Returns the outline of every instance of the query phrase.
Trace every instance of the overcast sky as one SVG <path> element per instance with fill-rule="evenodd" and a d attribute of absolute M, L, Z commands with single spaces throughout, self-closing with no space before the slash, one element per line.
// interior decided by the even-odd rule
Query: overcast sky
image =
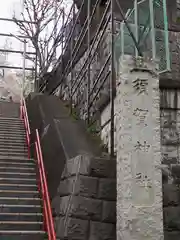
<path fill-rule="evenodd" d="M 16 17 L 20 17 L 20 13 L 22 10 L 22 0 L 1 0 L 0 14 L 0 18 L 12 18 L 13 14 L 14 10 L 16 14 Z M 18 33 L 18 29 L 15 23 L 11 22 L 4 21 L 0 21 L 0 33 L 8 33 L 16 34 Z M 13 38 L 9 38 L 0 36 L 0 48 L 4 48 L 4 45 L 6 42 L 7 39 L 9 45 L 11 45 L 12 49 L 15 50 L 22 50 L 22 44 L 17 40 Z M 9 54 L 8 59 L 9 62 L 15 66 L 22 66 L 22 56 L 19 54 Z"/>
<path fill-rule="evenodd" d="M 14 12 L 17 19 L 21 19 L 21 13 L 23 9 L 23 0 L 0 0 L 1 1 L 0 14 L 0 18 L 12 18 Z M 11 22 L 4 21 L 0 21 L 0 33 L 5 33 L 17 35 L 19 30 L 15 23 Z M 14 38 L 9 38 L 0 36 L 0 48 L 4 48 L 4 46 L 7 40 L 8 40 L 8 45 L 10 45 L 13 50 L 22 50 L 23 52 L 23 45 L 21 42 Z M 22 63 L 23 58 L 21 54 L 14 54 L 14 53 L 8 55 L 8 59 L 9 65 L 18 66 L 22 67 L 23 63 Z M 64 5 L 66 13 L 69 12 L 72 0 L 64 0 Z M 28 43 L 27 50 L 28 51 L 32 51 L 32 49 Z M 32 64 L 27 61 L 27 65 Z"/>

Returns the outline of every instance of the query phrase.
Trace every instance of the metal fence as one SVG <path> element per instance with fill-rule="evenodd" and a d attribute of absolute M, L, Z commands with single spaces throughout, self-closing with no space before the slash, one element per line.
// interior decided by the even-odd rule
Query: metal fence
<path fill-rule="evenodd" d="M 57 63 L 52 72 L 60 79 L 53 86 L 52 79 L 47 83 L 41 84 L 41 91 L 47 90 L 48 84 L 52 83 L 50 93 L 57 93 L 62 98 L 69 101 L 72 112 L 74 107 L 81 118 L 87 122 L 88 126 L 98 121 L 98 112 L 103 100 L 109 102 L 110 110 L 110 117 L 107 121 L 110 125 L 110 135 L 111 155 L 114 156 L 114 101 L 116 93 L 116 74 L 118 71 L 119 59 L 122 54 L 129 54 L 135 56 L 148 54 L 148 56 L 154 59 L 161 56 L 162 62 L 162 69 L 167 69 L 169 61 L 168 36 L 167 31 L 166 4 L 165 0 L 159 3 L 157 1 L 145 0 L 138 2 L 134 0 L 134 6 L 124 14 L 119 1 L 107 0 L 105 5 L 101 6 L 102 1 L 98 0 L 92 5 L 90 0 L 83 0 L 78 12 L 74 3 L 73 4 L 66 19 L 64 19 L 62 28 L 64 32 L 64 37 L 62 43 L 62 52 Z M 163 52 L 159 50 L 158 39 L 158 31 L 163 31 L 163 39 L 164 47 Z M 121 20 L 119 24 L 114 13 L 114 7 L 117 7 Z M 156 16 L 160 10 L 161 22 L 161 30 L 158 29 L 158 22 Z"/>
<path fill-rule="evenodd" d="M 110 120 L 111 124 L 110 130 L 111 140 L 111 155 L 114 156 L 114 100 L 115 96 L 114 55 L 113 46 L 114 36 L 113 5 L 113 1 L 109 0 L 106 3 L 105 7 L 100 6 L 101 1 L 97 0 L 93 6 L 90 1 L 83 0 L 78 12 L 76 12 L 75 4 L 73 4 L 67 18 L 66 22 L 63 27 L 66 31 L 66 39 L 63 44 L 62 54 L 59 61 L 67 59 L 66 64 L 64 61 L 64 66 L 60 74 L 62 79 L 59 87 L 54 89 L 54 93 L 58 90 L 60 97 L 69 101 L 70 102 L 71 110 L 76 109 L 80 117 L 86 121 L 89 126 L 96 123 L 98 110 L 102 96 L 109 100 L 110 104 L 111 114 Z M 84 21 L 82 26 L 82 17 L 84 11 Z M 71 32 L 69 29 L 69 22 L 71 22 Z M 78 28 L 80 21 L 82 28 Z M 43 91 L 44 86 L 42 85 L 40 90 Z M 67 37 L 67 27 L 68 29 L 69 34 Z"/>
<path fill-rule="evenodd" d="M 134 0 L 134 8 L 128 10 L 126 14 L 126 22 L 124 21 L 121 22 L 120 31 L 118 35 L 115 43 L 115 47 L 121 50 L 118 51 L 116 48 L 116 58 L 123 54 L 129 54 L 137 57 L 137 56 L 142 54 L 143 56 L 148 58 L 157 60 L 159 63 L 159 72 L 162 73 L 170 70 L 170 58 L 169 45 L 167 12 L 166 5 L 166 0 Z M 133 33 L 134 39 L 132 36 Z"/>

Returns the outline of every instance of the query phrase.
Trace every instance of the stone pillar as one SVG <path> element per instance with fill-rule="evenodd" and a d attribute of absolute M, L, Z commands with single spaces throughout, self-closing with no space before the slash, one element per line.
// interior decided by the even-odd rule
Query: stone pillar
<path fill-rule="evenodd" d="M 161 163 L 160 140 L 160 108 L 159 77 L 156 68 L 156 64 L 139 58 L 135 60 L 130 56 L 123 56 L 120 63 L 120 78 L 118 83 L 117 96 L 117 117 L 118 121 L 117 128 L 117 240 L 163 240 L 163 220 L 162 197 L 162 182 Z"/>

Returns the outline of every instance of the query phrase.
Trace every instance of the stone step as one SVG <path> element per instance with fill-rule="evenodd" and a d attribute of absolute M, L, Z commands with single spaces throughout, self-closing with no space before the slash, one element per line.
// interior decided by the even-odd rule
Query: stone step
<path fill-rule="evenodd" d="M 10 136 L 15 137 L 16 134 L 18 140 L 21 136 L 21 138 L 26 136 L 26 131 L 22 130 L 18 131 L 20 130 L 15 130 L 11 129 L 9 130 L 5 129 L 5 131 L 0 129 L 0 134 L 1 138 L 4 137 L 9 137 Z"/>
<path fill-rule="evenodd" d="M 13 145 L 13 142 L 18 142 L 24 144 L 26 143 L 26 136 L 24 136 L 16 135 L 18 136 L 14 135 L 0 135 L 0 141 L 4 141 L 8 140 L 12 142 Z"/>
<path fill-rule="evenodd" d="M 7 139 L 5 140 L 0 140 L 0 146 L 4 148 L 4 147 L 8 147 L 9 149 L 9 147 L 14 148 L 27 149 L 28 148 L 26 142 L 23 141 L 19 142 L 11 141 Z"/>
<path fill-rule="evenodd" d="M 18 139 L 18 141 L 14 139 L 0 139 L 0 148 L 8 148 L 6 147 L 10 148 L 15 149 L 13 148 L 22 149 L 28 149 L 26 138 L 24 139 Z"/>
<path fill-rule="evenodd" d="M 10 131 L 15 132 L 13 131 L 17 132 L 21 132 L 19 133 L 24 132 L 22 133 L 26 132 L 24 127 L 17 126 L 3 125 L 0 124 L 0 131 L 2 131 L 2 130 L 7 132 Z"/>
<path fill-rule="evenodd" d="M 7 198 L 9 197 L 0 197 L 0 204 L 18 205 L 42 205 L 42 200 L 39 198 L 25 198 L 11 197 Z"/>
<path fill-rule="evenodd" d="M 4 121 L 5 122 L 9 122 L 7 121 L 11 122 L 18 123 L 23 123 L 23 121 L 18 117 L 19 118 L 9 117 L 2 117 L 1 115 L 0 120 L 0 122 Z"/>
<path fill-rule="evenodd" d="M 36 165 L 36 161 L 34 161 L 34 159 L 23 158 L 14 156 L 9 157 L 11 156 L 0 155 L 0 162 L 13 163 L 31 165 Z"/>
<path fill-rule="evenodd" d="M 1 156 L 7 155 L 5 156 L 10 157 L 11 157 L 15 156 L 21 158 L 27 158 L 28 157 L 28 153 L 24 152 L 19 152 L 17 153 L 12 151 L 8 152 L 4 151 L 2 152 L 1 150 L 0 155 Z"/>
<path fill-rule="evenodd" d="M 15 191 L 13 190 L 17 191 L 19 190 L 22 191 L 36 191 L 38 190 L 38 186 L 35 184 L 17 184 L 9 183 L 11 184 L 4 183 L 0 183 L 0 191 L 3 190 L 7 190 L 11 191 L 9 190 Z"/>
<path fill-rule="evenodd" d="M 1 221 L 0 224 L 0 228 L 1 232 L 3 230 L 16 230 L 21 231 L 19 230 L 24 230 L 28 231 L 27 230 L 31 231 L 32 230 L 36 231 L 39 230 L 39 231 L 42 230 L 43 224 L 43 222 L 35 222 L 21 221 L 23 222 L 19 221 Z"/>
<path fill-rule="evenodd" d="M 14 129 L 1 129 L 0 127 L 0 135 L 5 136 L 3 135 L 7 136 L 5 135 L 10 136 L 8 135 L 13 136 L 15 135 L 20 137 L 21 135 L 21 137 L 26 136 L 26 131 L 24 130 L 20 130 L 16 129 L 12 130 Z"/>
<path fill-rule="evenodd" d="M 10 167 L 17 168 L 21 167 L 19 168 L 23 167 L 32 168 L 35 170 L 36 170 L 36 166 L 34 162 L 30 162 L 30 160 L 28 164 L 28 162 L 22 162 L 10 161 L 10 160 L 8 161 L 0 160 L 0 167 L 7 167 L 5 168 Z"/>
<path fill-rule="evenodd" d="M 28 165 L 32 165 L 34 162 L 36 165 L 35 161 L 28 159 L 27 154 L 26 153 L 24 157 L 21 152 L 17 153 L 13 152 L 7 153 L 9 152 L 0 152 L 0 162 L 3 162 L 4 161 L 8 163 L 12 162 L 13 163 L 33 163 Z"/>
<path fill-rule="evenodd" d="M 17 137 L 15 140 L 15 137 L 11 136 L 3 136 L 5 137 L 0 136 L 0 145 L 5 146 L 3 145 L 7 143 L 9 147 L 9 145 L 12 145 L 13 146 L 16 141 L 16 144 L 14 145 L 18 146 L 20 145 L 23 146 L 27 146 L 25 145 L 26 143 L 26 137 Z M 17 144 L 18 142 L 18 145 Z"/>
<path fill-rule="evenodd" d="M 27 198 L 39 198 L 39 194 L 40 195 L 38 191 L 29 191 L 13 190 L 0 190 L 0 197 L 12 197 Z"/>
<path fill-rule="evenodd" d="M 5 124 L 6 123 L 0 123 L 0 129 L 3 129 L 9 131 L 10 130 L 14 130 L 12 131 L 16 130 L 21 131 L 25 131 L 25 128 L 23 124 L 21 125 L 14 125 L 10 123 L 9 125 L 9 123 Z"/>
<path fill-rule="evenodd" d="M 7 123 L 1 123 L 0 121 L 0 129 L 4 129 L 2 128 L 9 130 L 9 129 L 16 130 L 16 129 L 19 130 L 24 130 L 25 132 L 25 128 L 23 124 L 19 124 Z"/>
<path fill-rule="evenodd" d="M 23 120 L 16 118 L 18 119 L 11 119 L 5 118 L 7 119 L 0 117 L 0 124 L 7 124 L 8 123 L 14 125 L 20 125 L 24 126 L 24 121 L 21 121 Z"/>
<path fill-rule="evenodd" d="M 36 178 L 36 173 L 33 173 L 29 172 L 31 173 L 25 172 L 27 173 L 15 172 L 9 172 L 11 171 L 6 172 L 0 171 L 0 178 L 10 178 L 8 177 L 13 178 L 28 178 L 26 179 Z"/>
<path fill-rule="evenodd" d="M 5 140 L 9 140 L 13 142 L 13 141 L 16 142 L 20 142 L 25 143 L 26 139 L 26 138 L 25 134 L 24 136 L 19 135 L 15 136 L 17 135 L 4 135 L 0 134 L 0 141 L 3 140 L 4 141 Z"/>
<path fill-rule="evenodd" d="M 3 110 L 2 112 L 2 109 L 0 109 L 1 113 L 0 112 L 0 117 L 5 118 L 19 118 L 20 115 L 21 114 L 11 109 L 9 109 L 5 111 Z"/>
<path fill-rule="evenodd" d="M 37 212 L 31 213 L 33 212 L 28 213 L 20 212 L 21 213 L 16 212 L 18 213 L 14 213 L 10 212 L 12 213 L 0 213 L 0 222 L 2 221 L 6 222 L 4 221 L 18 221 L 23 222 L 21 221 L 36 222 L 41 222 L 43 221 L 43 217 L 42 213 L 35 213 Z"/>
<path fill-rule="evenodd" d="M 19 130 L 15 129 L 17 130 L 12 130 L 12 129 L 8 131 L 5 129 L 0 129 L 0 135 L 4 136 L 2 135 L 12 136 L 10 135 L 15 136 L 13 135 L 22 136 L 26 136 L 26 134 L 25 130 Z"/>
<path fill-rule="evenodd" d="M 3 240 L 46 240 L 48 239 L 47 234 L 43 231 L 14 231 L 10 230 L 12 231 L 0 231 L 0 239 Z"/>
<path fill-rule="evenodd" d="M 7 147 L 9 146 L 2 147 L 0 144 L 0 153 L 2 154 L 3 153 L 7 153 L 9 156 L 9 152 L 14 153 L 20 153 L 27 154 L 28 153 L 26 148 L 17 148 Z"/>
<path fill-rule="evenodd" d="M 24 126 L 24 123 L 21 121 L 17 122 L 13 120 L 11 121 L 2 121 L 0 117 L 0 126 L 2 126 L 7 127 L 5 126 L 10 127 L 12 127 L 17 128 L 15 127 L 20 128 L 22 128 L 23 130 Z"/>
<path fill-rule="evenodd" d="M 21 145 L 26 144 L 26 137 L 22 136 L 24 137 L 20 136 L 15 137 L 13 136 L 2 136 L 1 134 L 0 139 L 0 143 L 3 142 L 7 143 L 5 142 L 12 142 L 10 143 L 14 144 L 12 143 L 23 144 Z"/>
<path fill-rule="evenodd" d="M 1 117 L 0 120 L 0 126 L 15 127 L 20 127 L 24 128 L 24 122 L 22 121 L 17 122 L 13 120 L 11 121 L 9 121 L 1 120 Z"/>
<path fill-rule="evenodd" d="M 0 146 L 3 148 L 7 147 L 10 148 L 8 147 L 15 148 L 26 149 L 27 150 L 28 149 L 27 144 L 25 141 L 17 142 L 6 139 L 3 141 L 4 140 L 0 140 Z"/>
<path fill-rule="evenodd" d="M 28 151 L 24 149 L 24 150 L 21 151 L 17 149 L 18 150 L 12 149 L 0 149 L 0 156 L 5 156 L 3 155 L 12 156 L 27 157 L 28 157 Z"/>
<path fill-rule="evenodd" d="M 9 166 L 5 165 L 7 166 L 1 166 L 0 164 L 0 172 L 5 172 L 3 173 L 7 172 L 20 173 L 36 173 L 36 171 L 35 167 L 25 166 L 27 167 L 22 166 L 20 167 L 19 165 L 18 169 L 16 165 L 14 168 L 13 166 Z"/>
<path fill-rule="evenodd" d="M 24 205 L 8 204 L 0 204 L 0 214 L 5 213 L 38 213 L 38 214 L 42 213 L 42 209 L 43 210 L 41 205 L 32 205 L 28 204 Z"/>
<path fill-rule="evenodd" d="M 12 121 L 11 122 L 7 121 L 8 122 L 0 121 L 0 128 L 4 128 L 2 127 L 6 128 L 21 129 L 25 129 L 24 123 L 22 122 L 17 123 Z"/>
<path fill-rule="evenodd" d="M 28 149 L 26 145 L 26 147 L 23 145 L 15 145 L 14 147 L 13 143 L 13 141 L 11 145 L 10 143 L 8 144 L 4 143 L 0 144 L 0 152 L 2 148 L 2 151 L 4 149 L 8 149 L 6 148 L 14 150 L 15 149 L 21 151 L 27 150 Z"/>
<path fill-rule="evenodd" d="M 22 177 L 18 178 L 18 176 L 15 178 L 10 177 L 12 176 L 9 176 L 5 177 L 0 177 L 0 183 L 9 184 L 13 184 L 11 183 L 18 184 L 23 184 L 21 183 L 28 184 L 36 184 L 37 182 L 36 176 L 34 176 L 34 178 L 30 177 L 32 178 L 28 177 L 30 178 L 24 178 Z"/>
<path fill-rule="evenodd" d="M 23 126 L 24 128 L 24 121 L 20 120 L 16 121 L 14 119 L 12 120 L 8 120 L 2 119 L 0 116 L 0 125 L 16 126 Z"/>
<path fill-rule="evenodd" d="M 4 124 L 0 124 L 0 129 L 3 129 L 7 131 L 11 130 L 14 131 L 18 130 L 19 131 L 25 131 L 25 129 L 23 125 L 16 125 Z"/>

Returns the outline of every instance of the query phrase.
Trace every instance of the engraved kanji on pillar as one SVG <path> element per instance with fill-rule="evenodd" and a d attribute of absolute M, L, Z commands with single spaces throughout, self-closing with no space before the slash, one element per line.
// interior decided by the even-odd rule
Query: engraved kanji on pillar
<path fill-rule="evenodd" d="M 125 240 L 129 239 L 138 240 L 163 240 L 163 221 L 162 198 L 162 174 L 160 169 L 161 165 L 160 129 L 160 124 L 159 120 L 160 114 L 159 106 L 160 102 L 159 87 L 159 81 L 158 74 L 156 70 L 156 63 L 149 60 L 145 61 L 146 68 L 137 67 L 132 56 L 122 56 L 120 64 L 121 73 L 119 79 L 120 83 L 117 90 L 117 101 L 119 105 L 117 109 L 118 122 L 117 127 L 117 214 L 117 233 L 118 239 Z"/>
<path fill-rule="evenodd" d="M 153 159 L 151 146 L 153 141 L 151 132 L 149 129 L 151 126 L 152 102 L 151 98 L 152 94 L 152 83 L 149 82 L 147 76 L 148 73 L 144 74 L 142 74 L 133 80 L 132 81 L 132 87 L 134 92 L 132 106 L 132 132 L 134 132 L 132 137 L 134 146 L 134 153 L 132 157 L 132 169 L 134 181 L 133 188 L 133 201 L 135 205 L 149 205 L 153 204 L 154 200 L 153 185 L 153 176 L 152 163 Z"/>

